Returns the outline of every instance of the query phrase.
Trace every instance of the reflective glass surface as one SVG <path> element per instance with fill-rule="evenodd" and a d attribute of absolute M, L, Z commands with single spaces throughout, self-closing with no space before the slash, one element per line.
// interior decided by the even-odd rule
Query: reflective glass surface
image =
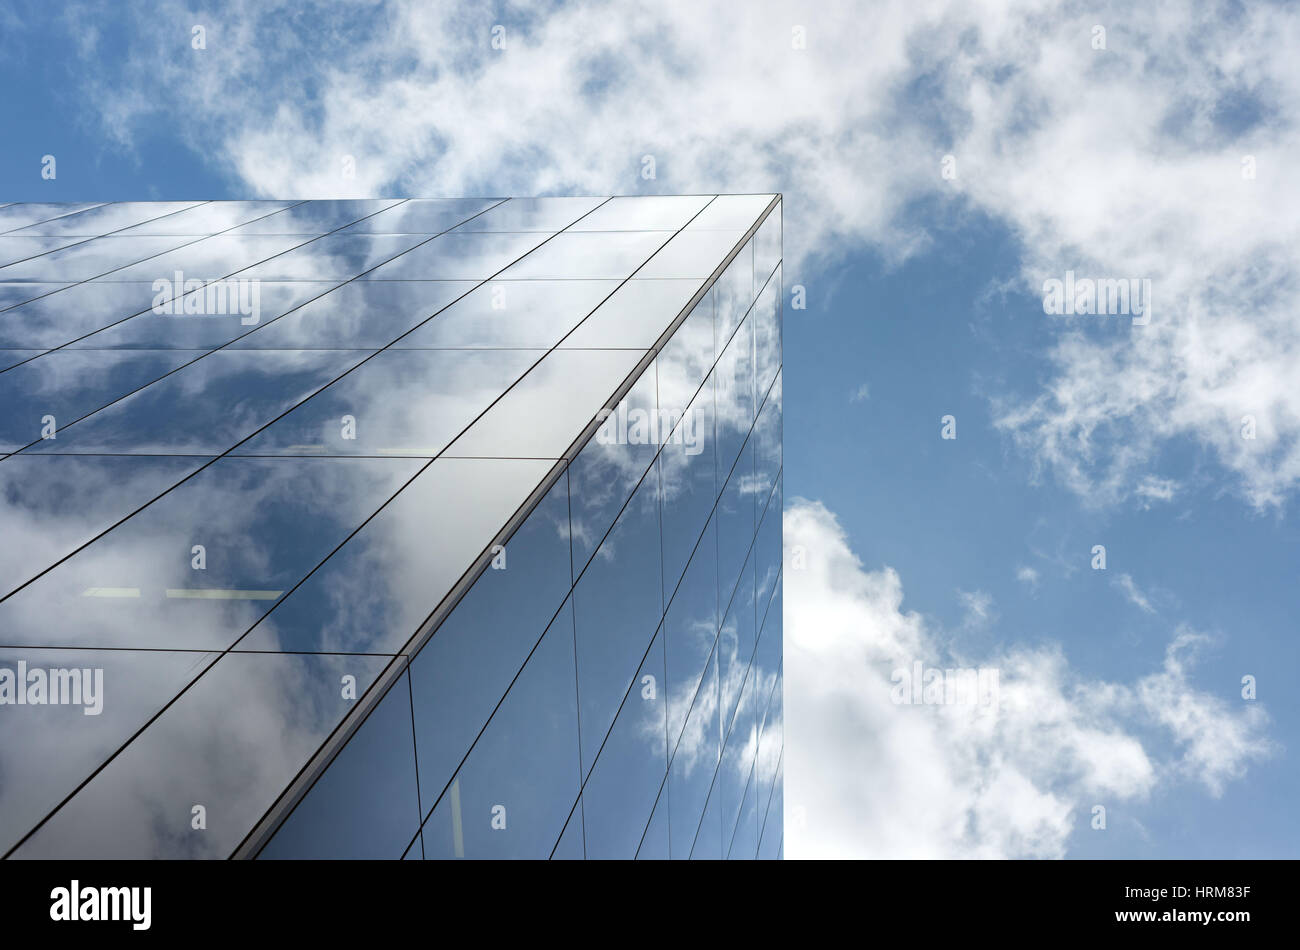
<path fill-rule="evenodd" d="M 488 722 L 422 828 L 426 858 L 548 858 L 558 842 L 579 791 L 577 723 L 571 617 L 567 609 L 557 616 Z"/>
<path fill-rule="evenodd" d="M 241 338 L 232 348 L 272 349 L 277 348 L 346 348 L 377 349 L 390 344 L 476 286 L 473 282 L 441 281 L 381 282 L 351 281 Z M 269 284 L 264 286 L 303 286 L 298 282 L 283 284 Z"/>
<path fill-rule="evenodd" d="M 223 655 L 13 852 L 18 858 L 226 858 L 391 661 L 388 657 L 266 654 Z"/>
<path fill-rule="evenodd" d="M 671 234 L 667 232 L 629 231 L 582 233 L 569 231 L 560 233 L 505 270 L 501 276 L 508 279 L 551 278 L 590 279 L 624 279 L 630 276 L 664 244 Z"/>
<path fill-rule="evenodd" d="M 342 233 L 411 234 L 434 234 L 451 229 L 500 203 L 500 199 L 411 199 L 379 212 L 345 228 Z"/>
<path fill-rule="evenodd" d="M 8 255 L 14 262 L 0 268 L 0 281 L 66 282 L 87 280 L 112 274 L 199 239 L 179 236 L 106 236 L 96 239 L 84 239 L 79 243 L 36 256 L 0 246 L 0 256 Z M 7 240 L 29 242 L 55 241 L 59 239 L 33 238 L 11 238 Z M 161 276 L 155 272 L 148 279 Z"/>
<path fill-rule="evenodd" d="M 664 316 L 669 313 L 676 315 L 687 305 L 703 281 L 690 279 L 643 280 L 638 278 L 626 281 L 585 320 L 561 345 L 568 348 L 600 347 L 615 348 L 627 347 L 648 348 L 656 344 L 666 328 Z"/>
<path fill-rule="evenodd" d="M 31 450 L 46 453 L 190 454 L 220 454 L 227 451 L 370 355 L 357 350 L 304 350 L 248 351 L 218 350 L 205 355 L 191 351 L 153 351 L 131 350 L 99 351 L 69 350 L 40 357 L 107 361 L 133 359 L 135 368 L 150 360 L 168 362 L 191 360 L 183 369 L 127 396 L 33 446 Z M 130 391 L 123 383 L 112 388 Z"/>
<path fill-rule="evenodd" d="M 782 855 L 780 210 L 772 195 L 683 197 L 0 204 L 0 647 L 0 711 L 0 851 L 12 857 L 750 858 Z"/>
<path fill-rule="evenodd" d="M 345 227 L 400 203 L 400 199 L 361 199 L 357 200 L 326 200 L 302 202 L 270 215 L 251 221 L 236 228 L 234 234 L 282 234 L 315 236 Z"/>
<path fill-rule="evenodd" d="M 401 857 L 420 818 L 415 776 L 415 761 L 408 678 L 403 673 L 261 851 L 258 858 L 365 859 Z"/>
<path fill-rule="evenodd" d="M 177 213 L 196 206 L 197 202 L 114 202 L 18 229 L 10 233 L 21 235 L 60 235 L 97 236 L 134 228 L 145 222 L 158 222 Z M 133 233 L 194 233 L 182 231 L 136 231 Z"/>
<path fill-rule="evenodd" d="M 237 455 L 309 455 L 434 456 L 440 452 L 543 354 L 534 351 L 516 350 L 454 351 L 389 349 L 379 353 L 239 446 Z M 295 351 L 246 351 L 237 356 L 261 358 Z M 366 354 L 355 350 L 357 363 Z M 323 353 L 332 351 L 296 351 Z"/>
<path fill-rule="evenodd" d="M 553 348 L 619 285 L 617 281 L 515 280 L 492 280 L 474 289 L 394 345 L 401 348 L 420 347 L 476 348 L 483 347 Z M 382 286 L 407 287 L 409 283 L 401 282 Z"/>

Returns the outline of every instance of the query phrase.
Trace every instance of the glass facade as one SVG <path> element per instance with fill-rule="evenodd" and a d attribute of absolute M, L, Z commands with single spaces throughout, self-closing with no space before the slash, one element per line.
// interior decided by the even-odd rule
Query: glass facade
<path fill-rule="evenodd" d="M 8 857 L 743 859 L 782 857 L 781 438 L 781 200 L 776 194 L 597 198 L 13 204 L 0 209 L 0 849 Z"/>

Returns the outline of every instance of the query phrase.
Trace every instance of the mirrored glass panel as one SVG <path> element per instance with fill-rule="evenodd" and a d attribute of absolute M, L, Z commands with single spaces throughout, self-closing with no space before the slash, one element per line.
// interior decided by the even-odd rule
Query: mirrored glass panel
<path fill-rule="evenodd" d="M 266 200 L 221 200 L 206 202 L 183 211 L 160 216 L 121 231 L 126 235 L 210 235 L 248 224 L 292 206 L 294 202 Z"/>
<path fill-rule="evenodd" d="M 112 647 L 166 649 L 226 649 L 325 558 L 414 474 L 420 463 L 403 459 L 223 459 L 216 461 L 0 603 L 0 630 L 11 645 Z"/>
<path fill-rule="evenodd" d="M 301 305 L 331 290 L 335 283 L 306 281 L 282 282 L 241 281 L 232 279 L 212 281 L 177 298 L 170 298 L 162 291 L 148 310 L 69 344 L 74 349 L 152 348 L 211 349 L 223 346 L 272 323 Z M 93 284 L 78 285 L 103 293 L 105 287 L 120 288 L 150 287 L 144 284 Z"/>
<path fill-rule="evenodd" d="M 562 197 L 545 198 L 512 198 L 465 222 L 457 227 L 458 231 L 525 232 L 530 231 L 556 232 L 570 226 L 606 200 L 602 198 Z"/>
<path fill-rule="evenodd" d="M 54 456 L 19 454 L 5 458 L 0 465 L 0 536 L 6 540 L 0 547 L 0 598 L 6 595 L 187 477 L 210 459 L 204 457 L 94 456 Z"/>
<path fill-rule="evenodd" d="M 577 455 L 570 468 L 571 488 L 570 510 L 573 528 L 575 566 L 580 573 L 651 465 L 657 451 L 660 437 L 656 405 L 656 378 L 652 364 L 608 415 L 592 438 Z"/>
<path fill-rule="evenodd" d="M 12 233 L 22 235 L 59 235 L 98 236 L 133 228 L 141 223 L 157 221 L 200 204 L 192 202 L 115 202 L 18 229 Z M 146 232 L 135 233 L 163 233 L 158 231 Z M 171 233 L 194 233 L 190 232 L 166 232 Z"/>
<path fill-rule="evenodd" d="M 398 258 L 364 275 L 363 279 L 386 280 L 484 280 L 493 276 L 541 244 L 549 236 L 543 233 L 472 233 L 456 231 L 433 238 Z"/>
<path fill-rule="evenodd" d="M 450 446 L 447 454 L 459 456 L 561 458 L 636 366 L 645 354 L 635 350 L 556 350 L 547 355 Z"/>
<path fill-rule="evenodd" d="M 110 237 L 88 240 L 58 250 L 25 260 L 15 256 L 16 262 L 0 268 L 0 281 L 75 282 L 103 276 L 154 257 L 195 239 L 188 237 Z M 27 241 L 58 240 L 39 238 L 20 239 Z M 10 253 L 17 254 L 17 248 Z"/>
<path fill-rule="evenodd" d="M 619 286 L 617 281 L 513 280 L 493 280 L 480 285 L 394 345 L 403 348 L 421 347 L 440 348 L 520 347 L 549 349 L 558 343 L 612 292 Z M 398 287 L 408 286 L 405 282 L 388 284 Z"/>
<path fill-rule="evenodd" d="M 652 642 L 583 789 L 583 808 L 587 858 L 628 859 L 636 857 L 666 774 L 667 762 L 665 732 L 665 683 L 663 638 L 660 632 Z"/>
<path fill-rule="evenodd" d="M 744 236 L 745 230 L 693 230 L 688 229 L 679 232 L 647 262 L 638 274 L 638 278 L 705 278 L 711 276 L 721 260 Z"/>
<path fill-rule="evenodd" d="M 341 280 L 357 276 L 395 258 L 429 238 L 423 235 L 365 234 L 348 231 L 324 236 L 258 264 L 241 273 L 242 277 L 275 280 Z"/>
<path fill-rule="evenodd" d="M 775 195 L 718 195 L 697 215 L 687 224 L 687 230 L 702 230 L 707 229 L 722 230 L 737 229 L 744 230 L 750 227 L 770 204 Z"/>
<path fill-rule="evenodd" d="M 564 602 L 572 582 L 569 549 L 567 480 L 563 475 L 500 551 L 494 552 L 492 562 L 413 659 L 411 666 L 422 800 L 427 811 L 440 796 L 474 740 Z M 572 647 L 572 610 L 567 608 L 562 615 Z"/>
<path fill-rule="evenodd" d="M 0 282 L 0 311 L 5 311 L 25 302 L 44 296 L 59 290 L 73 285 L 61 282 Z"/>
<path fill-rule="evenodd" d="M 401 856 L 420 820 L 408 679 L 404 671 L 257 856 L 261 859 L 392 859 Z"/>
<path fill-rule="evenodd" d="M 30 203 L 18 202 L 0 209 L 0 232 L 14 230 L 31 225 L 74 214 L 86 209 L 97 207 L 101 204 L 97 202 L 79 203 Z"/>
<path fill-rule="evenodd" d="M 671 838 L 670 843 L 670 857 L 675 860 L 690 857 L 702 824 L 720 753 L 717 668 L 716 659 L 711 658 L 690 706 L 683 733 L 677 743 L 670 767 L 669 796 Z M 718 838 L 720 852 L 720 820 L 715 809 L 713 816 L 714 832 Z"/>
<path fill-rule="evenodd" d="M 0 647 L 0 689 L 23 692 L 24 705 L 8 705 L 0 719 L 0 773 L 8 777 L 0 786 L 0 855 L 10 849 L 168 702 L 216 658 L 216 654 L 157 651 L 36 650 Z"/>
<path fill-rule="evenodd" d="M 549 461 L 519 459 L 436 459 L 261 621 L 236 647 L 242 650 L 393 653 L 400 651 L 551 469 Z M 509 566 L 509 549 L 498 552 L 497 563 Z"/>
<path fill-rule="evenodd" d="M 303 202 L 286 209 L 242 225 L 234 233 L 241 234 L 270 234 L 317 235 L 339 229 L 400 203 L 400 199 L 364 199 L 360 200 L 320 200 Z"/>
<path fill-rule="evenodd" d="M 377 282 L 351 281 L 240 340 L 233 348 L 346 348 L 377 349 L 391 344 L 474 287 L 473 282 L 441 281 Z"/>
<path fill-rule="evenodd" d="M 696 697 L 702 677 L 713 653 L 719 627 L 716 575 L 716 523 L 710 520 L 665 613 L 664 624 L 668 702 L 668 725 L 670 749 L 676 745 Z"/>
<path fill-rule="evenodd" d="M 240 351 L 218 350 L 195 360 L 176 372 L 60 432 L 55 440 L 46 439 L 28 450 L 46 453 L 179 454 L 222 454 L 369 356 L 365 351 L 315 350 Z M 197 354 L 185 351 L 96 350 L 62 351 L 84 360 L 143 358 L 190 360 Z M 233 406 L 226 399 L 213 397 L 217 393 L 239 394 Z"/>
<path fill-rule="evenodd" d="M 0 405 L 5 409 L 0 415 L 0 451 L 14 452 L 31 443 L 41 443 L 48 449 L 68 440 L 74 422 L 165 375 L 198 355 L 188 351 L 85 351 L 60 350 L 50 352 L 0 373 Z"/>
<path fill-rule="evenodd" d="M 504 279 L 539 279 L 556 278 L 579 279 L 624 279 L 629 277 L 663 245 L 671 235 L 663 232 L 633 231 L 582 233 L 571 230 L 560 233 L 501 273 Z M 5 272 L 0 270 L 0 280 Z"/>
<path fill-rule="evenodd" d="M 138 314 L 149 311 L 158 295 L 148 283 L 97 284 L 83 283 L 37 297 L 13 307 L 0 315 L 0 345 L 24 348 L 52 348 L 65 345 Z M 54 290 L 51 284 L 10 285 L 10 287 L 39 286 Z M 172 298 L 168 295 L 163 299 L 169 302 Z"/>
<path fill-rule="evenodd" d="M 572 621 L 566 606 L 543 637 L 423 827 L 426 858 L 548 858 L 555 849 L 579 792 Z"/>
<path fill-rule="evenodd" d="M 663 610 L 660 572 L 658 492 L 654 478 L 645 479 L 633 495 L 573 588 L 584 771 L 589 770 L 655 635 Z"/>
<path fill-rule="evenodd" d="M 305 238 L 297 236 L 260 236 L 238 235 L 232 233 L 200 238 L 172 238 L 177 246 L 186 241 L 184 245 L 114 271 L 101 278 L 104 282 L 124 281 L 167 281 L 171 286 L 170 296 L 180 295 L 177 288 L 189 281 L 206 281 L 224 278 L 303 245 Z M 124 238 L 111 239 L 121 241 L 164 240 L 160 238 Z M 250 273 L 239 273 L 241 277 L 258 276 Z"/>
<path fill-rule="evenodd" d="M 571 230 L 599 231 L 676 230 L 684 226 L 712 200 L 712 196 L 638 196 L 612 198 L 572 227 Z"/>
<path fill-rule="evenodd" d="M 392 660 L 388 657 L 263 654 L 226 654 L 205 673 L 12 854 L 20 858 L 228 858 L 306 762 Z"/>
<path fill-rule="evenodd" d="M 551 860 L 581 860 L 586 857 L 583 836 L 583 820 L 581 800 L 578 801 L 572 812 L 559 841 L 551 855 Z"/>
<path fill-rule="evenodd" d="M 448 230 L 501 203 L 501 199 L 410 199 L 388 209 L 381 211 L 345 228 L 341 233 L 410 234 L 435 234 Z"/>
<path fill-rule="evenodd" d="M 636 856 L 637 860 L 667 860 L 670 856 L 668 789 L 668 783 L 665 777 L 650 821 L 641 840 Z"/>
<path fill-rule="evenodd" d="M 756 295 L 768 281 L 781 260 L 782 248 L 782 203 L 778 202 L 776 206 L 769 214 L 760 227 L 754 238 L 754 291 Z"/>
<path fill-rule="evenodd" d="M 514 350 L 451 351 L 433 350 L 383 350 L 237 448 L 239 455 L 308 455 L 433 456 L 438 454 L 509 386 L 524 375 L 541 354 L 536 351 Z M 241 351 L 241 355 L 258 356 L 284 351 Z"/>
<path fill-rule="evenodd" d="M 655 345 L 685 307 L 702 284 L 701 280 L 689 279 L 643 280 L 638 277 L 621 284 L 561 345 L 567 348 L 649 348 Z"/>

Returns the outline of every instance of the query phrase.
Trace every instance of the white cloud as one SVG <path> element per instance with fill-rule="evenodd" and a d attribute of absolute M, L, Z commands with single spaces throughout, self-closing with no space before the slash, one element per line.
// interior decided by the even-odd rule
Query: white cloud
<path fill-rule="evenodd" d="M 855 403 L 865 401 L 870 397 L 869 385 L 864 382 L 853 393 L 850 398 L 850 402 Z"/>
<path fill-rule="evenodd" d="M 1184 629 L 1176 632 L 1163 667 L 1127 686 L 1076 674 L 1060 647 L 1011 650 L 981 658 L 952 656 L 921 615 L 904 610 L 902 584 L 894 570 L 865 571 L 834 516 L 819 504 L 796 499 L 785 514 L 785 545 L 806 550 L 806 569 L 786 571 L 786 854 L 791 857 L 1059 857 L 1065 853 L 1069 836 L 1098 800 L 1142 801 L 1163 784 L 1200 780 L 1213 795 L 1271 749 L 1262 733 L 1267 720 L 1259 705 L 1240 710 L 1192 685 L 1190 646 L 1200 639 Z M 998 707 L 966 705 L 896 705 L 891 699 L 890 672 L 919 661 L 930 667 L 995 668 L 999 673 Z"/>
<path fill-rule="evenodd" d="M 1015 576 L 1018 581 L 1027 585 L 1033 590 L 1036 590 L 1039 582 L 1040 576 L 1039 572 L 1035 569 L 1029 566 L 1022 565 L 1017 568 Z"/>
<path fill-rule="evenodd" d="M 971 629 L 984 627 L 996 617 L 992 595 L 978 590 L 971 592 L 958 590 L 957 594 L 964 613 L 963 626 Z"/>
<path fill-rule="evenodd" d="M 1146 594 L 1138 588 L 1131 575 L 1127 573 L 1121 573 L 1111 582 L 1121 590 L 1130 602 L 1146 613 L 1156 613 L 1155 608 Z"/>

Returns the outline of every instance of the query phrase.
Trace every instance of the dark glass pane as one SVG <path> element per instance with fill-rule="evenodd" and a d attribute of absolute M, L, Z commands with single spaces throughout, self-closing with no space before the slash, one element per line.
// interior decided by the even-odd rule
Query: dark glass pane
<path fill-rule="evenodd" d="M 578 745 L 571 618 L 567 609 L 557 617 L 495 713 L 423 828 L 427 858 L 548 858 L 557 844 L 578 795 Z"/>
<path fill-rule="evenodd" d="M 687 858 L 691 855 L 719 760 L 720 748 L 718 701 L 718 682 L 716 658 L 711 658 L 692 701 L 682 734 L 676 745 L 669 773 L 669 795 L 671 838 L 671 856 L 674 860 Z M 720 853 L 720 818 L 715 808 L 712 814 L 712 833 Z"/>
<path fill-rule="evenodd" d="M 663 637 L 656 635 L 583 789 L 583 807 L 587 858 L 628 859 L 635 857 L 666 775 L 665 708 Z"/>
<path fill-rule="evenodd" d="M 428 810 L 441 793 L 483 726 L 564 601 L 571 584 L 566 477 L 562 477 L 505 545 L 504 558 L 493 558 L 498 567 L 488 567 L 411 662 L 422 801 Z M 572 648 L 572 611 L 567 608 L 556 623 L 567 623 Z"/>
<path fill-rule="evenodd" d="M 408 680 L 404 672 L 281 825 L 257 857 L 263 859 L 390 859 L 400 857 L 420 819 Z"/>
<path fill-rule="evenodd" d="M 653 478 L 642 482 L 575 586 L 574 600 L 584 773 L 589 769 L 654 636 L 664 609 L 661 596 L 658 498 Z"/>
<path fill-rule="evenodd" d="M 571 516 L 573 525 L 575 566 L 580 573 L 647 471 L 656 454 L 659 438 L 654 367 L 653 363 L 611 412 L 571 465 Z M 653 484 L 655 480 L 652 473 L 646 480 Z"/>
<path fill-rule="evenodd" d="M 668 730 L 670 751 L 678 741 L 714 648 L 719 624 L 717 591 L 716 525 L 711 519 L 690 560 L 681 582 L 668 606 L 664 620 L 668 701 Z"/>

